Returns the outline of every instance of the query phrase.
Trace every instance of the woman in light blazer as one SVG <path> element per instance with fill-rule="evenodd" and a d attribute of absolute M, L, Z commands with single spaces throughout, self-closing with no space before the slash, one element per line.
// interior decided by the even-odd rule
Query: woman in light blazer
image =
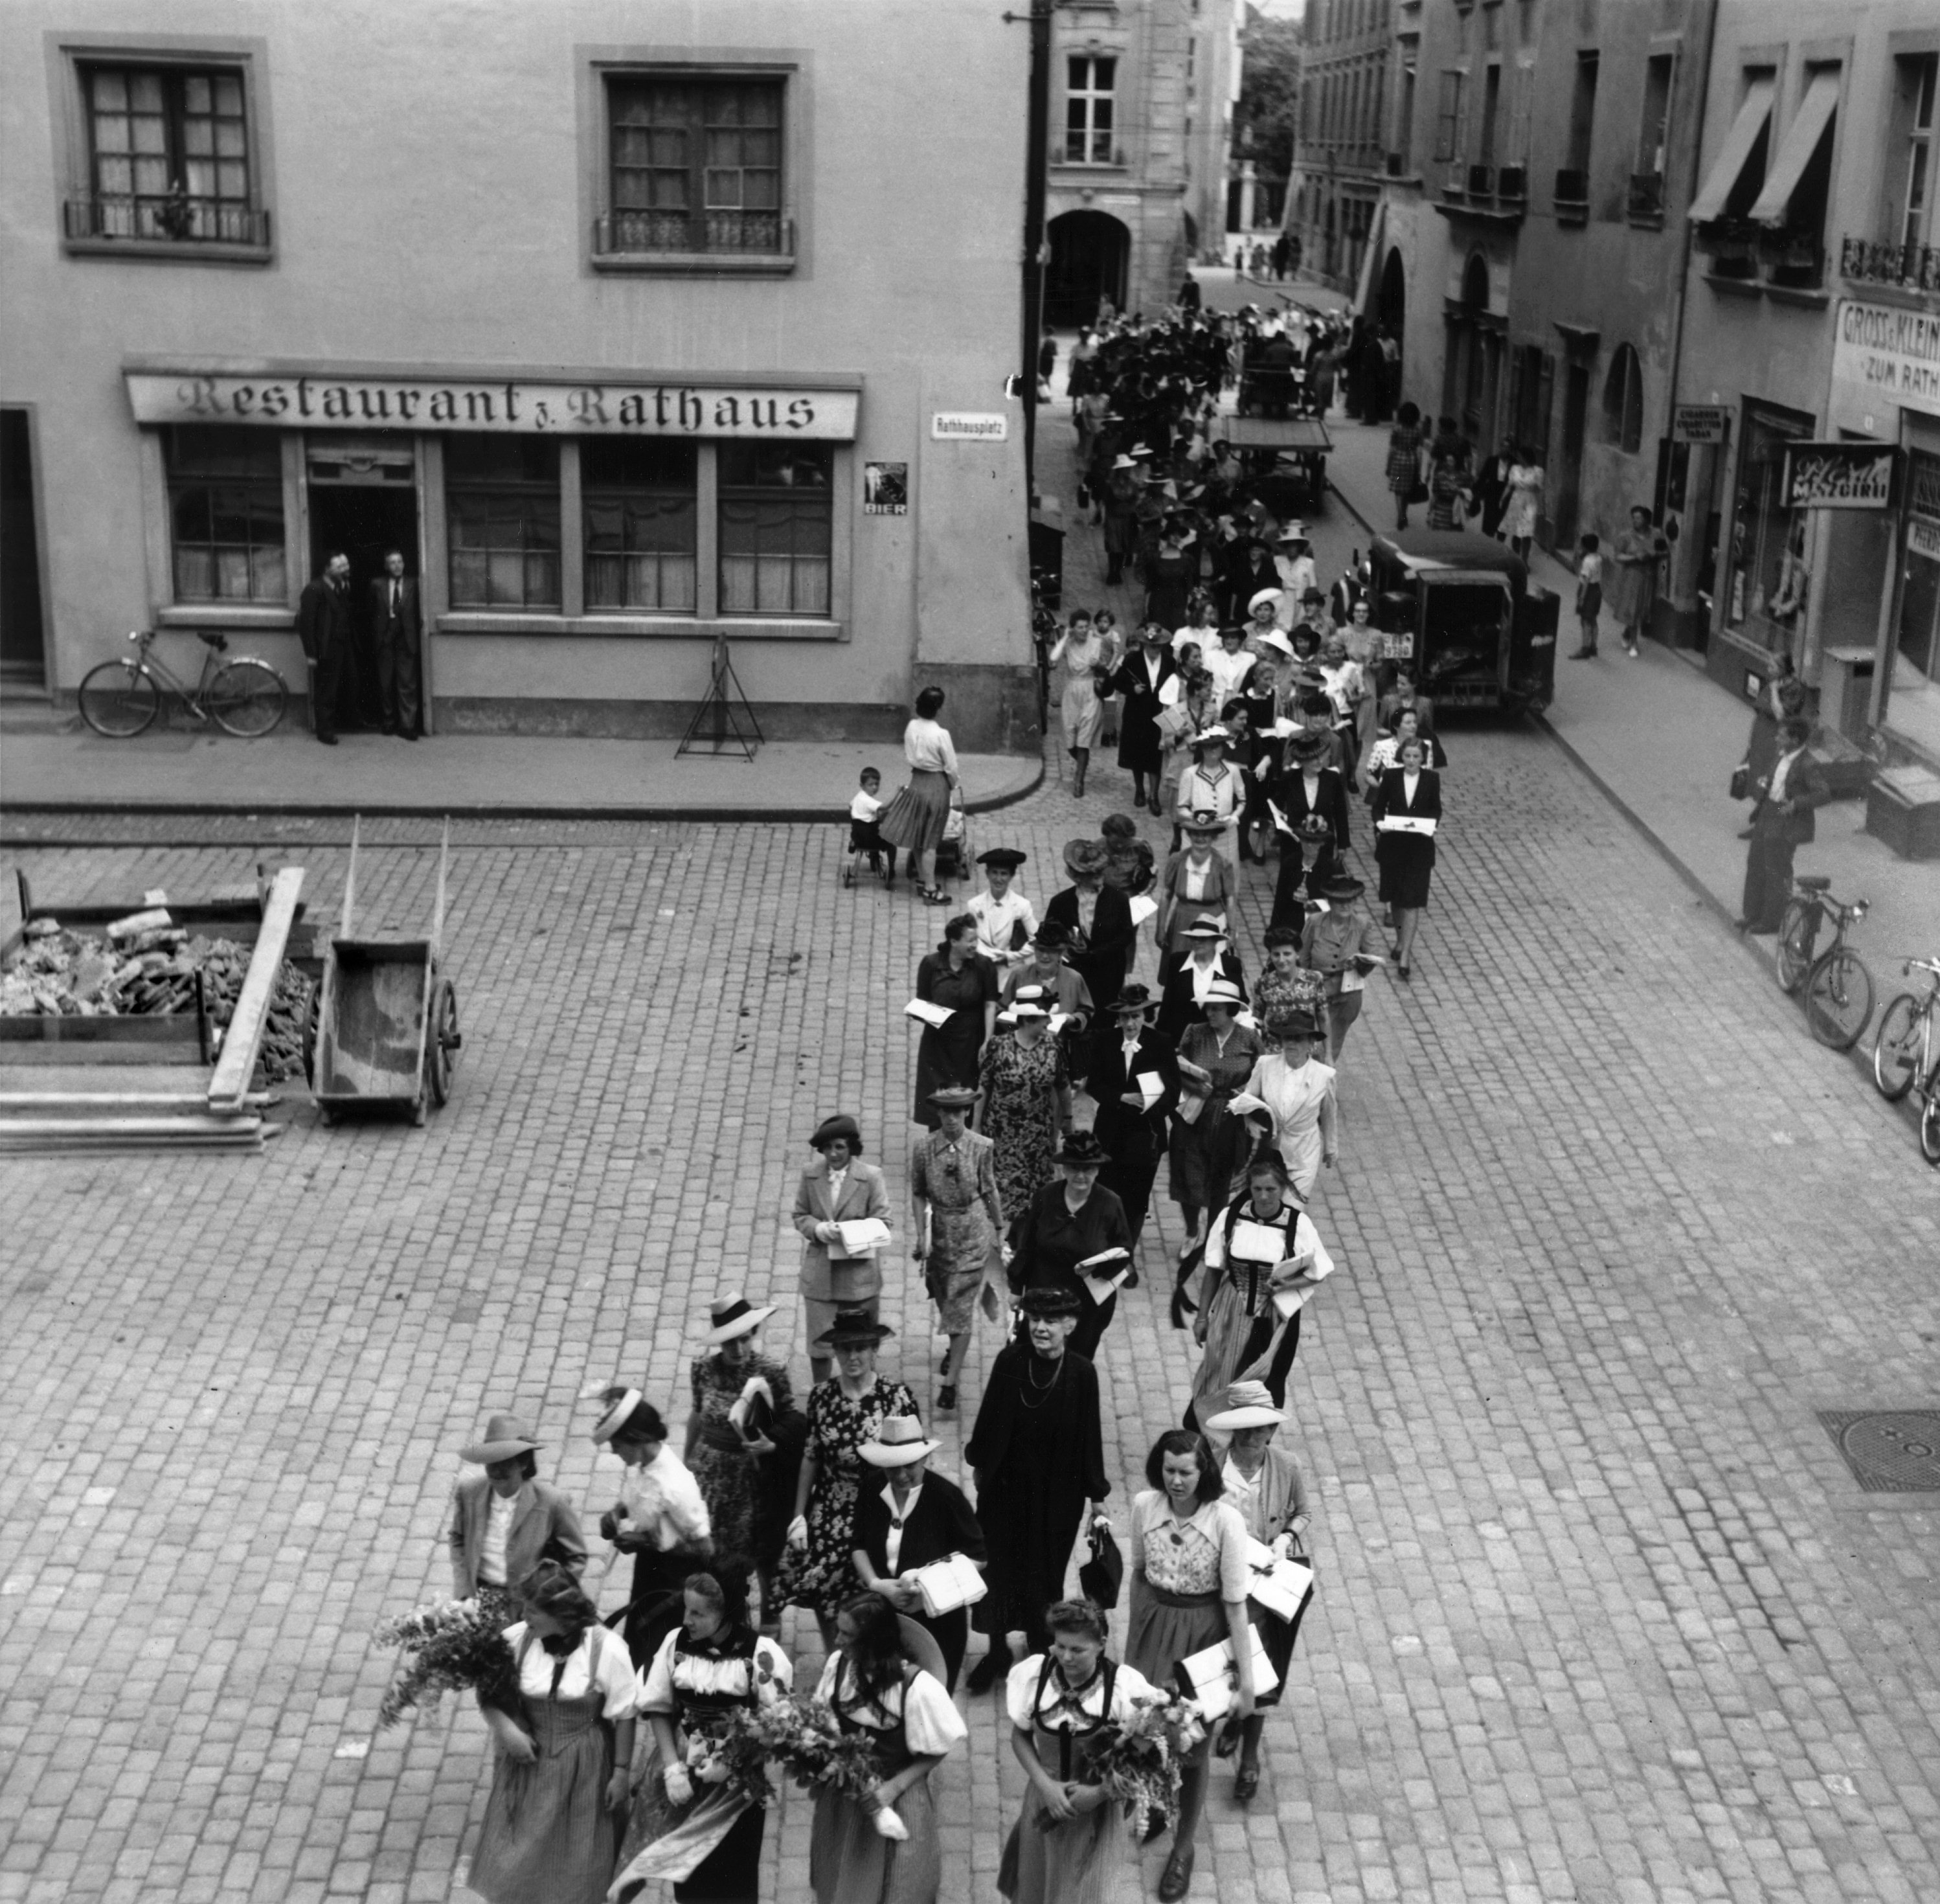
<path fill-rule="evenodd" d="M 462 1460 L 483 1466 L 483 1474 L 459 1481 L 456 1488 L 449 1538 L 454 1599 L 497 1596 L 505 1604 L 508 1624 L 513 1617 L 512 1590 L 545 1558 L 557 1560 L 575 1575 L 584 1567 L 587 1552 L 575 1512 L 560 1491 L 537 1479 L 536 1442 L 516 1417 L 496 1414 L 489 1419 L 483 1440 L 461 1451 Z"/>
<path fill-rule="evenodd" d="M 1436 834 L 1442 811 L 1438 773 L 1425 767 L 1425 745 L 1417 736 L 1400 742 L 1397 764 L 1384 771 L 1371 807 L 1378 838 L 1375 852 L 1380 871 L 1380 897 L 1392 908 L 1397 937 L 1393 954 L 1397 975 L 1404 982 L 1410 979 L 1411 950 L 1421 911 L 1427 903 L 1436 853 Z"/>
<path fill-rule="evenodd" d="M 837 1115 L 824 1120 L 810 1141 L 822 1155 L 801 1177 L 792 1213 L 794 1225 L 804 1240 L 801 1274 L 806 1338 L 813 1345 L 834 1323 L 837 1311 L 865 1310 L 875 1320 L 882 1284 L 880 1251 L 854 1257 L 842 1255 L 837 1223 L 872 1217 L 889 1222 L 891 1207 L 881 1170 L 860 1161 L 862 1146 L 859 1126 L 852 1117 Z M 829 1353 L 810 1352 L 813 1381 L 828 1381 L 834 1367 Z"/>

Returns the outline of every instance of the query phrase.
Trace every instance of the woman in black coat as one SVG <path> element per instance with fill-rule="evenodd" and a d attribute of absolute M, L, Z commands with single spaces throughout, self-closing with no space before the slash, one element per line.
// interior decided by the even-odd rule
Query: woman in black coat
<path fill-rule="evenodd" d="M 1397 764 L 1384 772 L 1371 807 L 1377 834 L 1377 859 L 1380 871 L 1380 897 L 1392 908 L 1397 935 L 1394 955 L 1398 976 L 1405 982 L 1411 976 L 1411 954 L 1421 910 L 1426 907 L 1436 854 L 1436 838 L 1441 808 L 1438 774 L 1425 767 L 1425 744 L 1416 737 L 1402 742 Z"/>
<path fill-rule="evenodd" d="M 1155 815 L 1160 812 L 1159 783 L 1164 756 L 1158 722 L 1161 710 L 1161 690 L 1179 672 L 1170 648 L 1170 630 L 1155 619 L 1148 619 L 1139 631 L 1139 648 L 1122 661 L 1111 678 L 1109 691 L 1122 697 L 1117 763 L 1133 775 L 1136 804 L 1148 807 Z"/>
<path fill-rule="evenodd" d="M 1099 1104 L 1092 1134 L 1112 1160 L 1103 1170 L 1100 1181 L 1123 1204 L 1134 1252 L 1148 1210 L 1155 1172 L 1168 1147 L 1170 1115 L 1179 1097 L 1179 1079 L 1175 1051 L 1150 1026 L 1158 1006 L 1145 984 L 1133 982 L 1123 987 L 1114 1010 L 1113 1022 L 1095 1033 L 1083 1060 L 1084 1087 Z M 1157 1093 L 1148 1100 L 1141 1079 L 1154 1081 Z"/>

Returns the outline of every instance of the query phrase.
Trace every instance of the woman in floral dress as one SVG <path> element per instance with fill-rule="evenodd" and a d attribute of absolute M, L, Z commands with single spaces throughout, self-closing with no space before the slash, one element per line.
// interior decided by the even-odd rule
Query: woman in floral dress
<path fill-rule="evenodd" d="M 1010 1007 L 1014 1030 L 994 1038 L 985 1048 L 979 1078 L 980 1102 L 975 1127 L 995 1143 L 997 1186 L 1005 1222 L 1012 1222 L 1029 1208 L 1036 1192 L 1054 1178 L 1052 1156 L 1069 1115 L 1069 1073 L 1063 1043 L 1048 1033 L 1048 1014 L 1042 1004 L 1023 995 L 1022 988 Z"/>
<path fill-rule="evenodd" d="M 1322 1014 L 1326 996 L 1325 979 L 1319 973 L 1305 969 L 1299 964 L 1301 931 L 1294 927 L 1276 927 L 1267 931 L 1264 941 L 1267 957 L 1267 966 L 1254 984 L 1252 1008 L 1256 1019 L 1261 1025 L 1274 1017 L 1290 1014 Z"/>
<path fill-rule="evenodd" d="M 807 1409 L 807 1439 L 798 1483 L 795 1508 L 779 1585 L 782 1600 L 813 1610 L 827 1649 L 834 1649 L 836 1618 L 845 1603 L 862 1589 L 853 1565 L 854 1517 L 865 1472 L 857 1451 L 864 1442 L 878 1439 L 882 1422 L 890 1416 L 919 1416 L 916 1397 L 906 1384 L 880 1377 L 875 1363 L 880 1342 L 895 1332 L 863 1310 L 845 1310 L 814 1346 L 834 1358 L 837 1373 L 810 1390 Z"/>
<path fill-rule="evenodd" d="M 784 1363 L 760 1351 L 758 1329 L 774 1311 L 773 1305 L 753 1307 L 737 1292 L 710 1304 L 711 1329 L 691 1368 L 693 1406 L 686 1425 L 685 1461 L 709 1506 L 715 1563 L 762 1582 L 762 1620 L 772 1625 L 779 1604 L 773 1597 L 773 1570 L 781 1547 L 788 1492 L 777 1491 L 793 1478 L 803 1426 Z M 766 1385 L 752 1390 L 760 1406 L 740 1406 L 752 1383 Z"/>

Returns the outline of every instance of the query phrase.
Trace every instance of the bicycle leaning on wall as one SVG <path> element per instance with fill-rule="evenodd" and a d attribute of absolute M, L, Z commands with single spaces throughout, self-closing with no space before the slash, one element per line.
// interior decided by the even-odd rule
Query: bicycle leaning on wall
<path fill-rule="evenodd" d="M 221 633 L 198 632 L 206 651 L 200 677 L 193 687 L 177 676 L 153 650 L 157 630 L 132 630 L 126 639 L 136 645 L 135 654 L 99 664 L 84 677 L 77 694 L 81 716 L 91 729 L 109 738 L 132 737 L 145 731 L 156 720 L 165 693 L 175 694 L 199 725 L 211 721 L 236 737 L 258 738 L 270 733 L 282 719 L 288 695 L 279 671 L 258 657 L 236 656 L 218 661 L 227 651 L 227 637 Z"/>
<path fill-rule="evenodd" d="M 1815 1039 L 1835 1051 L 1850 1051 L 1871 1019 L 1874 991 L 1873 978 L 1862 959 L 1845 941 L 1847 929 L 1866 915 L 1868 902 L 1842 904 L 1830 892 L 1830 878 L 1819 874 L 1795 877 L 1791 896 L 1782 914 L 1777 957 L 1777 976 L 1783 990 L 1795 996 L 1802 990 L 1807 1022 Z M 1834 923 L 1834 938 L 1823 952 L 1816 949 L 1820 926 L 1829 918 Z"/>
<path fill-rule="evenodd" d="M 1940 960 L 1908 959 L 1902 965 L 1903 975 L 1910 977 L 1917 971 L 1928 976 L 1928 988 L 1923 998 L 1908 991 L 1892 999 L 1882 1015 L 1873 1056 L 1873 1073 L 1876 1088 L 1890 1102 L 1899 1102 L 1911 1091 L 1917 1091 L 1922 1105 L 1920 1131 L 1922 1153 L 1930 1164 L 1940 1165 L 1940 1030 L 1936 1030 L 1936 1015 L 1940 1014 Z"/>

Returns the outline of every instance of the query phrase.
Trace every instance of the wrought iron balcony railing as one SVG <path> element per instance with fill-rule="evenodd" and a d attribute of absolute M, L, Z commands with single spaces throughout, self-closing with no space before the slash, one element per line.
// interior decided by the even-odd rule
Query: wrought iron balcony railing
<path fill-rule="evenodd" d="M 691 213 L 678 211 L 621 209 L 595 220 L 593 250 L 599 256 L 649 256 L 656 255 L 792 257 L 794 252 L 794 221 L 776 212 L 712 211 Z"/>
<path fill-rule="evenodd" d="M 1840 254 L 1840 273 L 1849 281 L 1892 286 L 1927 293 L 1940 292 L 1940 246 L 1920 246 L 1876 242 L 1848 235 L 1842 237 Z"/>
<path fill-rule="evenodd" d="M 139 241 L 194 246 L 218 243 L 265 249 L 270 243 L 270 213 L 265 209 L 176 194 L 151 198 L 93 196 L 65 200 L 63 228 L 69 239 Z"/>

